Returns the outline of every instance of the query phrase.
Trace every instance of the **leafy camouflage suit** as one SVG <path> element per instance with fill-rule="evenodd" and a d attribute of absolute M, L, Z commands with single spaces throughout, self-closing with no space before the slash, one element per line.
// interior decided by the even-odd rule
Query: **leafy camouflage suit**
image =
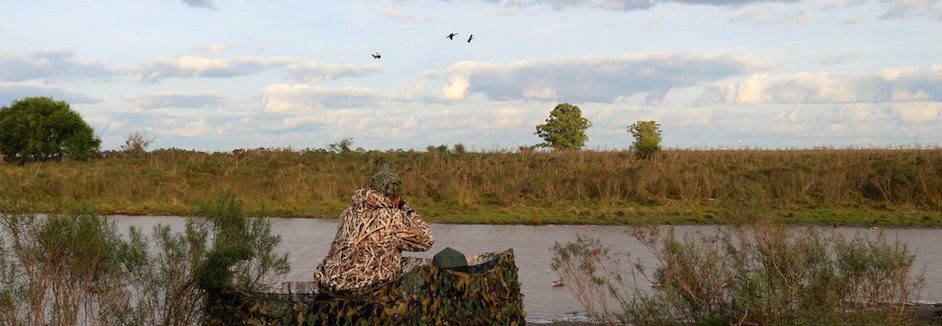
<path fill-rule="evenodd" d="M 396 208 L 392 200 L 380 191 L 369 189 L 361 189 L 354 192 L 353 204 L 346 209 L 340 217 L 338 229 L 335 239 L 327 256 L 315 269 L 314 278 L 320 289 L 328 293 L 355 290 L 398 278 L 401 273 L 402 251 L 424 251 L 429 249 L 434 241 L 428 226 L 408 203 Z"/>

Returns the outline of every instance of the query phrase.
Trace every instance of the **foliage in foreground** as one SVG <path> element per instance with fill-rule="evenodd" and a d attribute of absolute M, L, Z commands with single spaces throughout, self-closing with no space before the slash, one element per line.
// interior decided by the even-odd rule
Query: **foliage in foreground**
<path fill-rule="evenodd" d="M 923 282 L 921 275 L 912 278 L 914 256 L 904 243 L 888 242 L 882 234 L 874 237 L 859 234 L 850 238 L 825 234 L 810 227 L 802 230 L 789 230 L 783 224 L 757 223 L 749 225 L 718 228 L 715 234 L 689 234 L 679 238 L 671 227 L 666 231 L 653 226 L 634 228 L 632 235 L 648 248 L 657 260 L 656 268 L 649 272 L 638 260 L 631 268 L 624 265 L 625 256 L 591 238 L 579 237 L 577 241 L 555 246 L 552 267 L 594 320 L 607 324 L 650 324 L 761 325 L 914 324 L 909 303 L 916 299 Z M 641 284 L 651 284 L 651 290 Z"/>
<path fill-rule="evenodd" d="M 0 207 L 0 320 L 0 324 L 59 325 L 87 324 L 92 325 L 185 325 L 198 324 L 204 315 L 203 292 L 199 276 L 204 271 L 216 271 L 224 283 L 250 287 L 286 274 L 288 270 L 287 256 L 278 256 L 273 253 L 281 238 L 270 233 L 270 222 L 265 219 L 247 219 L 232 194 L 223 194 L 217 200 L 204 203 L 197 211 L 206 218 L 190 218 L 182 232 L 173 231 L 169 226 L 158 225 L 148 237 L 138 228 L 132 226 L 125 236 L 105 217 L 83 213 L 59 214 L 42 217 L 27 213 L 20 207 Z M 219 266 L 218 253 L 232 247 L 234 243 L 248 252 L 235 262 L 227 260 Z"/>

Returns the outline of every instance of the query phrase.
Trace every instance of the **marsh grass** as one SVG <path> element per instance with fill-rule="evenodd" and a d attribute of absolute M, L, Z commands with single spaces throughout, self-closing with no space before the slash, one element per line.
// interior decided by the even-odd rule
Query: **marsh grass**
<path fill-rule="evenodd" d="M 82 205 L 101 213 L 189 215 L 195 202 L 211 198 L 222 189 L 230 189 L 245 202 L 245 210 L 251 215 L 335 217 L 347 205 L 353 189 L 367 185 L 369 177 L 387 164 L 403 178 L 407 199 L 422 208 L 431 221 L 495 223 L 628 223 L 653 219 L 665 222 L 729 222 L 722 209 L 745 183 L 764 197 L 773 198 L 769 206 L 785 220 L 803 222 L 840 222 L 890 224 L 941 224 L 942 216 L 942 149 L 836 149 L 778 150 L 666 150 L 640 160 L 631 151 L 567 151 L 545 152 L 532 150 L 475 152 L 439 146 L 430 152 L 400 151 L 347 151 L 262 149 L 238 150 L 226 154 L 167 149 L 131 155 L 121 152 L 107 153 L 95 160 L 0 164 L 0 199 L 16 195 L 26 196 L 44 213 Z"/>
<path fill-rule="evenodd" d="M 203 317 L 206 281 L 201 279 L 200 271 L 225 269 L 215 281 L 251 289 L 259 283 L 275 280 L 288 272 L 287 255 L 275 255 L 274 250 L 281 238 L 271 234 L 270 223 L 267 219 L 249 219 L 233 195 L 225 192 L 214 199 L 202 203 L 193 210 L 202 217 L 189 219 L 183 232 L 174 232 L 166 225 L 158 225 L 148 237 L 140 228 L 131 227 L 126 235 L 121 235 L 113 224 L 102 216 L 80 211 L 43 217 L 31 213 L 33 208 L 20 204 L 0 206 L 0 324 L 29 325 L 198 325 Z M 213 254 L 235 246 L 242 248 L 246 254 L 224 264 L 212 259 Z"/>

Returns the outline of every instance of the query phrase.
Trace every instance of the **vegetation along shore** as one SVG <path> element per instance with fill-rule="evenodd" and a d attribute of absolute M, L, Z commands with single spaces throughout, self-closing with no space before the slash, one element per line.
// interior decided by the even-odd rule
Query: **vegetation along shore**
<path fill-rule="evenodd" d="M 793 223 L 900 225 L 942 225 L 942 148 L 879 149 L 727 150 L 664 150 L 643 158 L 632 151 L 546 151 L 530 150 L 472 152 L 459 145 L 430 147 L 425 151 L 355 151 L 347 143 L 314 150 L 257 149 L 210 153 L 175 149 L 109 151 L 85 160 L 69 159 L 0 164 L 0 200 L 27 199 L 38 212 L 65 212 L 77 207 L 105 214 L 192 215 L 191 206 L 228 188 L 243 200 L 250 215 L 335 218 L 348 203 L 353 188 L 365 186 L 368 177 L 388 163 L 404 180 L 406 199 L 431 221 L 443 223 L 610 224 L 652 222 L 669 223 L 728 223 L 750 218 L 740 212 L 751 208 L 771 209 L 780 220 Z"/>

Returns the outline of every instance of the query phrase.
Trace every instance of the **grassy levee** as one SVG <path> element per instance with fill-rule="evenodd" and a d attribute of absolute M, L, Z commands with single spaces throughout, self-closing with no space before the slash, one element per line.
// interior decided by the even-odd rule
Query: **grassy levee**
<path fill-rule="evenodd" d="M 46 212 L 60 212 L 79 207 L 105 213 L 188 215 L 193 202 L 211 197 L 223 189 L 230 189 L 245 202 L 247 211 L 253 215 L 335 217 L 348 203 L 353 189 L 367 185 L 370 176 L 386 163 L 403 178 L 405 196 L 429 221 L 473 223 L 624 223 L 647 222 L 680 223 L 721 223 L 733 220 L 726 208 L 737 204 L 734 194 L 741 189 L 754 189 L 754 196 L 769 197 L 769 208 L 787 222 L 880 224 L 889 225 L 942 225 L 942 148 L 924 149 L 701 150 L 666 150 L 644 161 L 627 151 L 524 152 L 355 152 L 339 153 L 259 149 L 226 153 L 208 153 L 170 149 L 158 150 L 136 156 L 112 153 L 87 161 L 36 162 L 23 164 L 0 164 L 0 200 L 17 197 L 27 199 L 37 208 Z"/>

